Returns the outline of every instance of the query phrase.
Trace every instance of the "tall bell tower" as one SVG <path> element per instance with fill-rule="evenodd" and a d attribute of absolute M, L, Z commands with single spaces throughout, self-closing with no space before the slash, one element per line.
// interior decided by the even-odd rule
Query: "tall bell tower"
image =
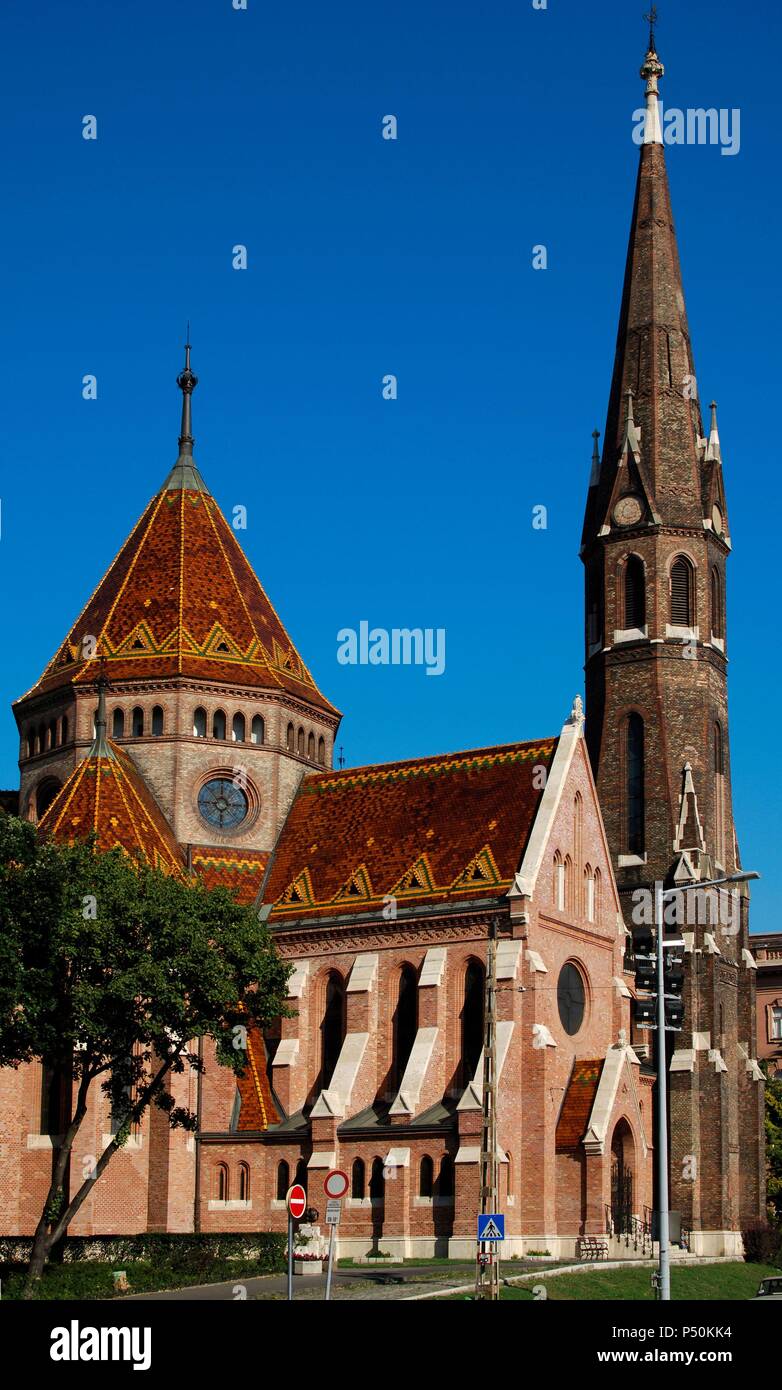
<path fill-rule="evenodd" d="M 641 75 L 646 85 L 646 107 L 602 457 L 595 442 L 581 548 L 586 580 L 586 736 L 628 926 L 639 921 L 640 890 L 728 875 L 740 867 L 732 810 L 727 694 L 726 566 L 731 548 L 716 405 L 711 403 L 708 434 L 704 431 L 671 208 L 657 86 L 664 73 L 652 29 Z M 755 972 L 748 946 L 748 898 L 744 884 L 740 896 L 704 899 L 693 892 L 679 901 L 694 907 L 700 898 L 699 920 L 682 922 L 687 962 L 684 1030 L 669 1039 L 671 1111 L 671 1200 L 700 1253 L 729 1253 L 737 1247 L 739 1230 L 764 1216 L 763 1085 L 755 1062 Z"/>

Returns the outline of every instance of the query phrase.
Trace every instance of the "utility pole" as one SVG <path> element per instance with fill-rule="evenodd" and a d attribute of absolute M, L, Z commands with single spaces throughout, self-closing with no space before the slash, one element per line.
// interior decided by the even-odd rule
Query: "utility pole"
<path fill-rule="evenodd" d="M 481 1215 L 497 1213 L 498 1207 L 498 1191 L 496 1093 L 496 956 L 497 922 L 494 918 L 489 927 L 485 992 L 484 1025 L 482 1123 L 480 1163 L 480 1183 L 479 1202 Z M 476 1299 L 499 1300 L 499 1255 L 496 1242 L 479 1242 L 475 1295 Z"/>

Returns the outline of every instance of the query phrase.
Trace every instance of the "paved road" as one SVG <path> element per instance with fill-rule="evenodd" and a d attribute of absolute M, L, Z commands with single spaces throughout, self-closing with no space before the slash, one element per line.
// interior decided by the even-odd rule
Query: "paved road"
<path fill-rule="evenodd" d="M 402 1299 L 423 1292 L 470 1282 L 474 1275 L 474 1264 L 466 1263 L 446 1266 L 422 1266 L 384 1267 L 382 1273 L 362 1267 L 334 1271 L 332 1283 L 332 1297 L 335 1301 L 347 1299 Z M 128 1296 L 121 1301 L 231 1301 L 239 1299 L 268 1300 L 286 1299 L 287 1280 L 285 1275 L 266 1275 L 216 1284 Z M 322 1275 L 293 1277 L 294 1299 L 324 1299 L 326 1276 Z M 526 1268 L 540 1268 L 537 1264 L 513 1261 L 513 1273 L 523 1273 Z M 390 1276 L 401 1279 L 401 1283 L 386 1284 L 380 1281 Z"/>

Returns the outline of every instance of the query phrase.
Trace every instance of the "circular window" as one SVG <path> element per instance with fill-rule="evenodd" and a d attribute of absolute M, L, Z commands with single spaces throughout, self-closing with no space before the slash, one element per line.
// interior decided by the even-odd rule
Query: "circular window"
<path fill-rule="evenodd" d="M 557 988 L 557 998 L 560 1021 L 567 1034 L 572 1036 L 578 1032 L 583 1022 L 586 999 L 584 981 L 580 971 L 571 963 L 567 963 L 560 972 Z"/>
<path fill-rule="evenodd" d="M 217 777 L 209 780 L 203 785 L 198 795 L 198 806 L 201 817 L 209 825 L 222 830 L 234 828 L 242 823 L 248 815 L 249 803 L 246 793 L 228 778 Z"/>

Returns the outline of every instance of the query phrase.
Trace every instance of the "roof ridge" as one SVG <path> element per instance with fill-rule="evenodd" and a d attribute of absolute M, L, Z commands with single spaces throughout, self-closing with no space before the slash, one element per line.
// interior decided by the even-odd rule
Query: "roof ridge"
<path fill-rule="evenodd" d="M 557 734 L 536 739 L 522 740 L 503 744 L 489 745 L 471 749 L 458 749 L 451 752 L 420 755 L 414 758 L 358 765 L 354 767 L 310 772 L 305 775 L 304 782 L 321 783 L 326 780 L 335 779 L 345 779 L 360 774 L 388 771 L 397 768 L 412 767 L 416 765 L 429 766 L 438 762 L 446 762 L 450 760 L 473 760 L 483 756 L 500 754 L 556 744 L 561 735 Z"/>

